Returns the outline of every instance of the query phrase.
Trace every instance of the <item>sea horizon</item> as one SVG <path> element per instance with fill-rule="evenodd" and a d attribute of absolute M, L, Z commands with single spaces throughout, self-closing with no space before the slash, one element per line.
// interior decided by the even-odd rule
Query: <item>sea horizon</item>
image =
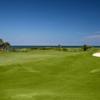
<path fill-rule="evenodd" d="M 79 48 L 83 46 L 84 45 L 13 45 L 10 47 L 17 48 L 56 48 L 60 46 L 60 47 L 65 48 Z M 92 47 L 100 48 L 100 46 L 98 45 L 93 45 Z M 91 45 L 90 44 L 90 46 L 91 46 Z"/>

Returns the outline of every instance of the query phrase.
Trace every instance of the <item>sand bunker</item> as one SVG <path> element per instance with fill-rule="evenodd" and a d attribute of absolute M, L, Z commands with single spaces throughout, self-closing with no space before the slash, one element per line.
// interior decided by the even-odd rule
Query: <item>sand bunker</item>
<path fill-rule="evenodd" d="M 100 52 L 98 53 L 94 53 L 93 56 L 98 57 L 100 57 Z"/>

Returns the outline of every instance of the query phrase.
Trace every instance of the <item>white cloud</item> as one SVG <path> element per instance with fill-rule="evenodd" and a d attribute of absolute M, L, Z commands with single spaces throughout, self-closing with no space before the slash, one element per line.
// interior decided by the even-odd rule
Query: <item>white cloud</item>
<path fill-rule="evenodd" d="M 98 34 L 99 35 L 94 35 L 88 36 L 84 39 L 86 40 L 100 40 L 100 35 Z"/>

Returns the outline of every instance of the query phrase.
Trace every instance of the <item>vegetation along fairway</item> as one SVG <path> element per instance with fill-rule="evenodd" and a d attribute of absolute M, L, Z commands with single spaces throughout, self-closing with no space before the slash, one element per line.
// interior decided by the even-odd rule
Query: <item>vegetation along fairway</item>
<path fill-rule="evenodd" d="M 65 52 L 61 51 L 45 50 L 36 50 L 38 51 L 33 50 L 35 51 L 25 52 L 15 52 L 1 53 L 0 56 L 0 100 L 100 100 L 100 58 L 93 57 L 91 53 L 85 52 Z"/>

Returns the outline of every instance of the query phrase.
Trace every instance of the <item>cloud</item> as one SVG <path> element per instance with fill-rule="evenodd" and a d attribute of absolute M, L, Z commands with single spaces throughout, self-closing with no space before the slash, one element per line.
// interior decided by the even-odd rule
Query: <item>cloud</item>
<path fill-rule="evenodd" d="M 84 41 L 89 41 L 87 42 L 92 41 L 90 42 L 95 41 L 100 41 L 100 31 L 96 31 L 98 32 L 93 33 L 88 36 L 84 38 Z"/>
<path fill-rule="evenodd" d="M 92 36 L 88 36 L 84 39 L 87 40 L 100 40 L 100 35 L 90 35 Z"/>

